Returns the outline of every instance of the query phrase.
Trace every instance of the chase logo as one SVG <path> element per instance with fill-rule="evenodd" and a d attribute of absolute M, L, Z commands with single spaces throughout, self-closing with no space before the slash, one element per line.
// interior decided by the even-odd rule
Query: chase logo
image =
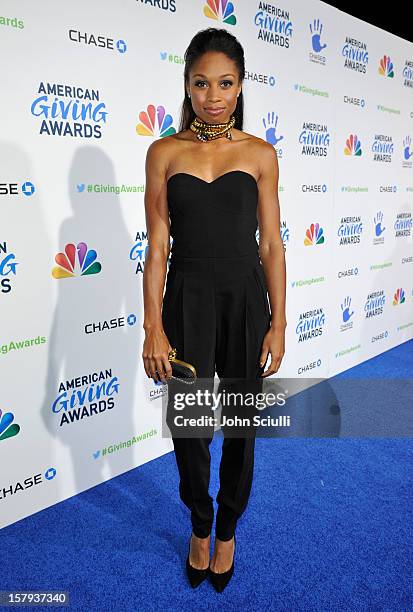
<path fill-rule="evenodd" d="M 342 270 L 338 271 L 337 276 L 338 279 L 347 278 L 354 276 L 356 276 L 360 273 L 358 267 L 354 267 L 356 268 L 350 268 L 346 270 Z"/>
<path fill-rule="evenodd" d="M 361 143 L 356 134 L 351 134 L 346 140 L 344 151 L 344 155 L 355 156 L 361 156 L 362 154 Z"/>
<path fill-rule="evenodd" d="M 25 196 L 29 196 L 33 195 L 35 191 L 35 187 L 33 183 L 29 181 L 27 181 L 23 183 L 22 188 L 22 192 Z"/>
<path fill-rule="evenodd" d="M 345 94 L 343 97 L 343 101 L 345 104 L 349 104 L 360 108 L 365 108 L 366 104 L 366 103 L 365 99 L 350 95 Z"/>
<path fill-rule="evenodd" d="M 87 334 L 90 334 L 98 332 L 107 331 L 113 329 L 125 327 L 125 316 L 119 316 L 113 318 L 109 320 L 105 320 L 96 322 L 87 323 L 84 328 L 84 332 Z M 126 319 L 126 321 L 129 326 L 133 326 L 136 322 L 137 318 L 135 314 L 131 313 Z"/>
<path fill-rule="evenodd" d="M 258 30 L 257 35 L 258 39 L 280 47 L 289 48 L 292 35 L 293 35 L 293 25 L 291 20 L 289 11 L 282 8 L 279 5 L 275 6 L 267 3 L 259 2 L 259 9 L 254 16 L 253 21 Z"/>
<path fill-rule="evenodd" d="M 154 136 L 158 134 L 161 137 L 165 137 L 176 133 L 176 129 L 172 126 L 173 120 L 171 114 L 166 114 L 164 106 L 159 105 L 156 109 L 154 105 L 149 104 L 146 111 L 141 111 L 139 114 L 139 122 L 136 126 L 136 134 L 143 136 Z"/>
<path fill-rule="evenodd" d="M 317 223 L 311 223 L 310 227 L 306 229 L 306 234 L 304 240 L 304 245 L 307 246 L 322 244 L 325 242 L 325 238 L 323 234 L 323 228 Z"/>
<path fill-rule="evenodd" d="M 55 468 L 50 468 L 45 472 L 45 476 L 46 480 L 52 480 L 56 476 L 56 472 L 57 473 Z"/>
<path fill-rule="evenodd" d="M 233 3 L 227 0 L 207 0 L 203 8 L 203 12 L 206 17 L 211 18 L 215 20 L 219 20 L 220 16 L 223 23 L 230 25 L 235 25 L 237 21 L 234 12 L 234 7 Z"/>
<path fill-rule="evenodd" d="M 88 45 L 101 48 L 105 48 L 111 50 L 117 49 L 119 53 L 125 53 L 127 49 L 127 46 L 124 40 L 118 40 L 115 44 L 113 38 L 109 38 L 105 36 L 86 33 L 82 33 L 79 31 L 74 29 L 70 29 L 68 33 L 70 41 Z"/>
<path fill-rule="evenodd" d="M 405 292 L 403 288 L 398 288 L 394 294 L 393 301 L 393 305 L 395 306 L 401 304 L 405 302 Z M 0 438 L 1 440 L 1 436 Z"/>
<path fill-rule="evenodd" d="M 13 423 L 14 419 L 14 414 L 10 412 L 4 413 L 0 408 L 0 441 L 16 436 L 20 431 L 20 427 L 17 423 Z"/>
<path fill-rule="evenodd" d="M 353 322 L 351 319 L 354 314 L 354 309 L 350 313 L 351 305 L 351 296 L 347 296 L 341 304 L 341 314 L 342 322 L 340 326 L 340 331 L 345 331 L 353 327 Z"/>
<path fill-rule="evenodd" d="M 123 40 L 118 40 L 116 43 L 116 47 L 119 53 L 123 53 L 122 54 L 126 52 L 127 48 L 126 42 Z"/>
<path fill-rule="evenodd" d="M 385 332 L 380 332 L 379 334 L 375 334 L 375 335 L 371 337 L 371 343 L 373 343 L 387 338 L 389 334 L 388 330 L 383 331 Z"/>
<path fill-rule="evenodd" d="M 326 193 L 327 191 L 327 185 L 325 184 L 302 184 L 301 187 L 301 191 L 304 193 Z"/>
<path fill-rule="evenodd" d="M 0 183 L 0 196 L 5 195 L 3 196 L 12 195 L 19 195 L 18 183 Z M 25 181 L 21 187 L 21 191 L 25 196 L 29 196 L 33 195 L 36 189 L 33 183 L 29 181 Z"/>
<path fill-rule="evenodd" d="M 76 276 L 77 272 L 75 271 L 76 265 L 76 253 L 78 266 L 80 270 L 80 275 L 87 275 L 96 274 L 101 271 L 101 264 L 96 261 L 97 255 L 96 251 L 92 249 L 88 250 L 86 243 L 81 242 L 76 246 L 70 242 L 66 245 L 64 253 L 60 252 L 55 256 L 55 260 L 58 265 L 52 269 L 52 276 L 56 279 L 62 279 Z"/>
<path fill-rule="evenodd" d="M 379 61 L 378 72 L 380 75 L 392 78 L 394 77 L 394 68 L 390 56 L 388 56 L 384 55 Z"/>

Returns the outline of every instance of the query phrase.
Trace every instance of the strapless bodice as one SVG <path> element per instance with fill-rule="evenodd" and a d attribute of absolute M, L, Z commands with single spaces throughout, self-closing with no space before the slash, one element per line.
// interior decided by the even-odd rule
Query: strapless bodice
<path fill-rule="evenodd" d="M 172 175 L 167 182 L 167 193 L 169 212 L 171 222 L 170 231 L 173 241 L 171 255 L 179 257 L 224 258 L 251 254 L 257 256 L 258 246 L 255 236 L 258 226 L 257 216 L 258 188 L 257 182 L 253 175 L 241 170 L 235 170 L 226 173 L 209 182 L 189 173 L 179 172 Z"/>

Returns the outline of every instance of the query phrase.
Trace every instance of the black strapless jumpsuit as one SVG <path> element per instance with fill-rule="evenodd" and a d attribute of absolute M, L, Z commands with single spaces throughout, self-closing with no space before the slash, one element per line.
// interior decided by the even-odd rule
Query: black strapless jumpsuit
<path fill-rule="evenodd" d="M 263 339 L 270 326 L 270 313 L 265 276 L 260 260 L 255 236 L 258 225 L 257 218 L 258 184 L 252 175 L 239 169 L 225 173 L 209 183 L 191 174 L 182 172 L 172 175 L 167 182 L 167 192 L 170 221 L 170 231 L 173 241 L 162 310 L 163 327 L 171 346 L 177 349 L 177 357 L 195 365 L 198 379 L 213 381 L 216 372 L 222 385 L 227 380 L 242 379 L 255 380 L 257 385 L 262 385 L 263 379 L 259 376 L 264 369 L 259 362 Z M 224 431 L 220 469 L 220 486 L 217 498 L 216 536 L 222 540 L 230 540 L 235 532 L 237 521 L 247 506 L 253 479 L 255 436 L 242 437 L 226 436 Z M 181 499 L 190 510 L 193 533 L 202 539 L 211 533 L 214 516 L 213 501 L 209 493 L 210 469 L 210 445 L 214 432 L 213 426 L 205 437 L 175 437 L 171 426 L 172 437 L 180 479 L 179 490 Z M 171 425 L 171 397 L 168 401 L 167 425 Z M 177 384 L 186 387 L 183 391 L 191 391 L 191 385 Z"/>

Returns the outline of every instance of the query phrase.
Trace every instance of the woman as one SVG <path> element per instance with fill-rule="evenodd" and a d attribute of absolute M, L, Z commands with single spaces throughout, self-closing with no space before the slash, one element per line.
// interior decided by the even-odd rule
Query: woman
<path fill-rule="evenodd" d="M 274 148 L 263 140 L 243 131 L 243 102 L 242 85 L 245 73 L 243 48 L 235 37 L 223 29 L 208 28 L 195 34 L 186 52 L 184 76 L 185 95 L 179 132 L 151 143 L 147 153 L 145 204 L 149 246 L 144 272 L 144 323 L 145 337 L 142 356 L 147 377 L 171 383 L 170 349 L 177 348 L 177 357 L 194 365 L 199 379 L 213 380 L 215 370 L 222 382 L 232 377 L 258 380 L 277 372 L 284 354 L 285 317 L 285 257 L 280 232 L 278 192 L 278 162 Z M 208 574 L 217 591 L 222 591 L 233 574 L 236 524 L 247 504 L 252 482 L 255 437 L 223 437 L 214 552 L 210 561 L 210 536 L 214 517 L 213 502 L 208 492 L 210 459 L 209 447 L 214 431 L 203 437 L 172 436 L 180 480 L 180 498 L 191 511 L 192 530 L 186 567 L 191 586 L 196 587 Z M 163 294 L 171 235 L 173 239 L 172 253 L 164 298 Z M 259 248 L 255 240 L 258 216 L 260 235 Z M 263 372 L 270 354 L 271 362 Z"/>

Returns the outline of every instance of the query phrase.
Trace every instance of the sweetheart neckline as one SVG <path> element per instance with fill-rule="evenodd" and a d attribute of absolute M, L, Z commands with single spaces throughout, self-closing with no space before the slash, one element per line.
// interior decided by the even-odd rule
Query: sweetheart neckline
<path fill-rule="evenodd" d="M 202 178 L 192 174 L 185 172 L 178 172 L 171 175 L 167 180 L 167 185 L 171 179 L 176 176 L 181 175 L 189 176 L 198 180 L 204 183 L 204 184 L 211 185 L 220 179 L 230 174 L 237 173 L 241 173 L 251 178 L 258 187 L 257 179 L 250 173 L 242 170 L 231 170 L 220 175 L 211 181 L 207 181 Z"/>

